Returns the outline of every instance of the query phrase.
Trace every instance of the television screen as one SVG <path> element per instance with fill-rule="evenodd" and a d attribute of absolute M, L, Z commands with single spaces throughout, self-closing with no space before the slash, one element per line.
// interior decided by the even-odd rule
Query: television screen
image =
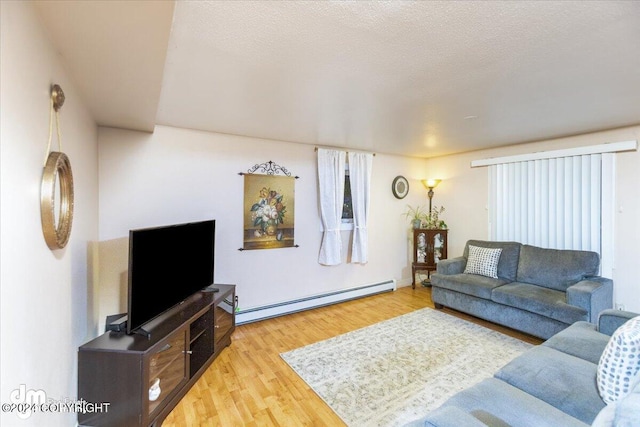
<path fill-rule="evenodd" d="M 199 222 L 136 230 L 131 230 L 129 234 L 128 307 L 127 333 L 131 333 L 164 312 L 200 290 L 212 284 L 214 277 L 215 219 Z"/>

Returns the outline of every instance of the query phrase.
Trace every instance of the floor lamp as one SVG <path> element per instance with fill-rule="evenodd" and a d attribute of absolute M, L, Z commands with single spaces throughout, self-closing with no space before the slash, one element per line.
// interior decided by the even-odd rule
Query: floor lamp
<path fill-rule="evenodd" d="M 432 205 L 432 200 L 434 193 L 434 188 L 436 188 L 441 181 L 440 179 L 429 179 L 425 180 L 422 180 L 423 185 L 428 189 L 429 207 L 428 214 L 431 215 Z"/>

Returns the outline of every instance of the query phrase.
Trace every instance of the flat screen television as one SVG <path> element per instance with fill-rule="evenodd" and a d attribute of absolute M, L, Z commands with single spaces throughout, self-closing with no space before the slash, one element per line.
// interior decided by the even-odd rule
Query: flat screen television
<path fill-rule="evenodd" d="M 129 232 L 128 308 L 127 317 L 127 334 L 144 331 L 142 326 L 195 293 L 212 284 L 214 279 L 215 225 L 215 220 L 204 221 L 135 230 Z"/>

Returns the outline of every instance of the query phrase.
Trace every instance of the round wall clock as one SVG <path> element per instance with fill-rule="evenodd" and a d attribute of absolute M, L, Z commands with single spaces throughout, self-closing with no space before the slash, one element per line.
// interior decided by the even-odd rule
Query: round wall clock
<path fill-rule="evenodd" d="M 406 178 L 402 176 L 398 176 L 393 180 L 392 187 L 392 191 L 394 196 L 399 199 L 403 199 L 408 194 L 409 188 L 409 184 Z"/>

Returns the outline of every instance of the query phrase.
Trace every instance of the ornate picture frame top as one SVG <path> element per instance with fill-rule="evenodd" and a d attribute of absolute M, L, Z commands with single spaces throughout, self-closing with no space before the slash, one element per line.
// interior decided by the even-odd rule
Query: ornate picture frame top
<path fill-rule="evenodd" d="M 49 139 L 46 158 L 42 174 L 40 199 L 41 221 L 44 239 L 47 245 L 51 250 L 62 249 L 66 246 L 69 240 L 72 226 L 74 206 L 74 193 L 73 176 L 69 159 L 62 151 L 61 133 L 59 123 L 59 112 L 65 100 L 65 95 L 60 86 L 56 84 L 51 87 L 51 106 Z M 50 151 L 53 123 L 53 116 L 55 110 L 59 151 Z M 56 200 L 56 195 L 59 195 L 59 200 Z"/>

